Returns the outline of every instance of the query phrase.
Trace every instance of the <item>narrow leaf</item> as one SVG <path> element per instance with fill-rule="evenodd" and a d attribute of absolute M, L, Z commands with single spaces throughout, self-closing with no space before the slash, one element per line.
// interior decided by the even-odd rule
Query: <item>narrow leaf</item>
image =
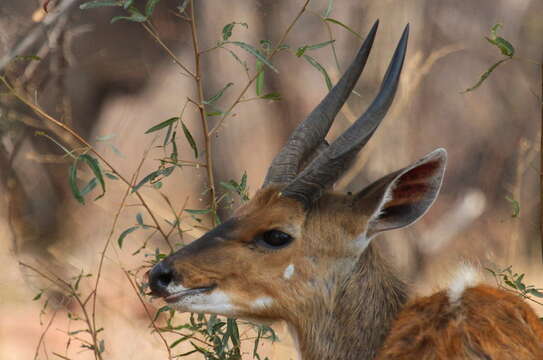
<path fill-rule="evenodd" d="M 145 133 L 146 134 L 151 133 L 157 131 L 161 129 L 169 126 L 176 122 L 179 118 L 180 117 L 173 117 L 171 118 L 166 120 L 148 129 Z"/>
<path fill-rule="evenodd" d="M 125 0 L 123 7 L 125 10 L 131 7 L 133 4 L 135 0 Z"/>
<path fill-rule="evenodd" d="M 136 9 L 132 6 L 129 10 L 131 14 L 130 16 L 117 16 L 112 18 L 110 22 L 113 24 L 114 23 L 120 20 L 124 20 L 134 22 L 143 22 L 147 21 L 147 17 L 142 14 Z"/>
<path fill-rule="evenodd" d="M 209 99 L 202 102 L 207 105 L 212 104 L 218 100 L 230 86 L 235 85 L 231 82 L 227 83 L 222 89 Z"/>
<path fill-rule="evenodd" d="M 274 71 L 274 72 L 279 73 L 279 72 L 269 61 L 261 52 L 252 46 L 246 43 L 237 41 L 228 41 L 224 43 L 235 45 L 250 53 L 267 66 Z"/>
<path fill-rule="evenodd" d="M 132 233 L 133 232 L 139 228 L 139 226 L 133 226 L 123 231 L 120 236 L 119 235 L 118 242 L 119 248 L 122 248 L 124 240 L 128 234 Z"/>
<path fill-rule="evenodd" d="M 168 177 L 173 171 L 175 169 L 175 165 L 170 167 L 165 168 L 155 171 L 154 171 L 149 174 L 142 179 L 138 184 L 133 187 L 131 191 L 132 193 L 138 191 L 143 185 L 156 179 L 160 176 Z"/>
<path fill-rule="evenodd" d="M 192 149 L 193 149 L 195 158 L 198 158 L 198 151 L 196 143 L 192 135 L 188 129 L 183 122 L 181 122 L 183 131 L 186 138 L 188 142 Z"/>
<path fill-rule="evenodd" d="M 85 204 L 84 198 L 83 198 L 77 185 L 77 168 L 78 158 L 76 158 L 73 163 L 70 167 L 69 172 L 69 182 L 72 193 L 76 200 L 82 204 Z"/>
<path fill-rule="evenodd" d="M 211 213 L 212 209 L 200 209 L 202 210 L 194 209 L 185 209 L 186 212 L 193 215 L 199 215 Z"/>
<path fill-rule="evenodd" d="M 335 24 L 340 26 L 347 30 L 356 36 L 361 39 L 363 39 L 363 37 L 355 31 L 348 26 L 338 20 L 328 17 L 324 19 L 324 20 Z"/>
<path fill-rule="evenodd" d="M 328 4 L 327 8 L 323 13 L 322 17 L 324 18 L 328 18 L 330 15 L 333 9 L 333 4 L 334 0 L 328 0 Z"/>
<path fill-rule="evenodd" d="M 470 87 L 460 93 L 466 93 L 474 90 L 480 86 L 490 75 L 498 66 L 505 62 L 509 60 L 511 60 L 512 59 L 508 57 L 503 59 L 499 61 L 494 64 L 482 74 L 476 84 L 471 87 Z"/>
<path fill-rule="evenodd" d="M 325 47 L 326 46 L 335 42 L 335 40 L 330 40 L 321 43 L 310 45 L 306 45 L 297 49 L 296 54 L 297 57 L 301 57 L 307 50 L 313 50 Z"/>
<path fill-rule="evenodd" d="M 225 41 L 229 39 L 232 35 L 232 32 L 235 25 L 241 25 L 245 27 L 245 28 L 249 28 L 248 27 L 247 23 L 243 23 L 233 22 L 224 26 L 222 32 L 223 37 L 223 41 Z"/>
<path fill-rule="evenodd" d="M 138 224 L 142 227 L 147 227 L 144 224 L 142 215 L 141 213 L 137 213 L 136 218 Z"/>
<path fill-rule="evenodd" d="M 328 90 L 331 90 L 333 86 L 330 78 L 327 72 L 317 60 L 312 57 L 308 55 L 303 55 L 304 59 L 305 59 L 322 74 L 325 80 Z"/>
<path fill-rule="evenodd" d="M 264 73 L 263 64 L 260 60 L 256 60 L 256 70 L 258 74 L 256 80 L 255 84 L 256 88 L 256 94 L 257 96 L 261 96 L 263 90 L 264 84 Z"/>
<path fill-rule="evenodd" d="M 118 1 L 97 0 L 95 1 L 91 1 L 81 4 L 79 8 L 82 10 L 93 9 L 91 8 L 108 7 L 114 6 L 119 8 L 122 4 Z"/>
<path fill-rule="evenodd" d="M 94 177 L 80 190 L 80 194 L 84 197 L 85 196 L 89 193 L 95 188 L 97 184 L 97 180 L 96 177 Z"/>
<path fill-rule="evenodd" d="M 150 17 L 153 13 L 156 6 L 160 0 L 148 0 L 146 4 L 145 11 L 145 15 L 148 17 Z"/>
<path fill-rule="evenodd" d="M 102 172 L 97 159 L 87 154 L 83 154 L 79 156 L 90 168 L 100 184 L 102 189 L 102 194 L 101 194 L 93 200 L 96 200 L 104 196 L 106 191 L 105 182 L 103 177 Z"/>
<path fill-rule="evenodd" d="M 261 99 L 264 99 L 277 101 L 281 100 L 281 95 L 279 93 L 273 92 L 274 93 L 270 93 L 260 96 Z"/>

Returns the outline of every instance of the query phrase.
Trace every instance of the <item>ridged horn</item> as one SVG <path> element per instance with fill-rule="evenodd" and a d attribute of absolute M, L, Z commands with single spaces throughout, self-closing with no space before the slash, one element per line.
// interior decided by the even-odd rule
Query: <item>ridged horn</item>
<path fill-rule="evenodd" d="M 397 46 L 384 78 L 379 92 L 365 113 L 339 137 L 323 152 L 318 156 L 290 183 L 282 191 L 283 196 L 292 197 L 302 202 L 306 207 L 310 207 L 321 195 L 323 191 L 332 185 L 348 168 L 357 154 L 368 141 L 383 119 L 393 101 L 397 88 L 406 52 L 409 30 L 409 25 L 407 25 Z"/>
<path fill-rule="evenodd" d="M 325 138 L 336 116 L 352 91 L 364 68 L 372 46 L 379 23 L 378 19 L 368 34 L 354 60 L 339 81 L 304 121 L 293 131 L 286 144 L 280 151 L 273 160 L 267 173 L 263 186 L 279 183 L 288 183 L 295 179 L 302 165 L 312 154 L 317 148 L 323 146 Z"/>

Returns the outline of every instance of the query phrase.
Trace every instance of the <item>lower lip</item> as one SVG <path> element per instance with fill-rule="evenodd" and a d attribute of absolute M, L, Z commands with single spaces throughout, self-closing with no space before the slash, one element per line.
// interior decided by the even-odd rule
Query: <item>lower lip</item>
<path fill-rule="evenodd" d="M 196 295 L 204 293 L 209 292 L 214 289 L 215 285 L 211 287 L 201 288 L 190 289 L 164 297 L 164 300 L 168 303 L 175 303 L 187 296 L 194 295 Z"/>

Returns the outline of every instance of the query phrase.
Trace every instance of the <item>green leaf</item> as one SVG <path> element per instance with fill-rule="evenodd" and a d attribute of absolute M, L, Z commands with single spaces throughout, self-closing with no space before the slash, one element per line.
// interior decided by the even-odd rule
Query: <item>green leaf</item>
<path fill-rule="evenodd" d="M 129 7 L 130 16 L 117 16 L 112 18 L 110 22 L 113 24 L 114 23 L 120 20 L 124 20 L 134 22 L 143 22 L 147 21 L 147 17 L 140 13 L 136 8 L 132 7 L 130 9 Z"/>
<path fill-rule="evenodd" d="M 93 200 L 96 200 L 104 196 L 106 191 L 105 182 L 103 177 L 102 172 L 97 159 L 87 154 L 82 154 L 79 158 L 83 160 L 90 168 L 94 174 L 101 186 L 102 190 L 102 194 L 101 194 Z"/>
<path fill-rule="evenodd" d="M 192 135 L 188 129 L 183 122 L 181 122 L 183 131 L 186 138 L 188 142 L 192 149 L 193 149 L 195 158 L 198 158 L 198 151 L 196 143 Z"/>
<path fill-rule="evenodd" d="M 263 68 L 263 64 L 260 60 L 256 60 L 256 70 L 258 75 L 257 76 L 255 84 L 256 90 L 256 95 L 259 96 L 261 95 L 263 90 L 264 84 L 264 74 L 265 72 Z"/>
<path fill-rule="evenodd" d="M 492 26 L 491 31 L 490 38 L 486 37 L 485 38 L 488 42 L 498 47 L 503 55 L 510 57 L 514 56 L 515 50 L 513 45 L 502 37 L 497 36 L 497 31 L 503 26 L 499 23 Z"/>
<path fill-rule="evenodd" d="M 511 217 L 515 218 L 519 216 L 520 212 L 520 206 L 519 202 L 512 198 L 508 196 L 505 196 L 505 199 L 511 204 L 512 210 Z"/>
<path fill-rule="evenodd" d="M 537 289 L 529 289 L 528 291 L 531 295 L 541 298 L 543 298 L 543 292 L 542 292 Z"/>
<path fill-rule="evenodd" d="M 126 236 L 138 229 L 140 228 L 139 224 L 138 226 L 133 226 L 127 229 L 122 232 L 118 239 L 118 242 L 119 248 L 122 248 L 124 239 L 126 238 Z"/>
<path fill-rule="evenodd" d="M 134 1 L 135 0 L 125 0 L 123 7 L 125 10 L 129 8 L 133 5 Z"/>
<path fill-rule="evenodd" d="M 80 158 L 76 158 L 72 164 L 69 169 L 69 182 L 72 193 L 76 200 L 82 204 L 85 204 L 84 198 L 83 198 L 77 185 L 77 167 L 78 159 Z"/>
<path fill-rule="evenodd" d="M 239 189 L 242 191 L 246 190 L 247 182 L 247 174 L 245 170 L 244 172 L 239 185 Z"/>
<path fill-rule="evenodd" d="M 252 46 L 246 43 L 238 41 L 227 41 L 224 43 L 228 44 L 232 44 L 237 46 L 248 52 L 254 56 L 263 63 L 275 72 L 279 74 L 279 72 L 269 61 L 261 52 Z"/>
<path fill-rule="evenodd" d="M 234 28 L 235 23 L 233 22 L 224 26 L 222 32 L 223 36 L 223 40 L 225 41 L 229 39 L 231 37 L 233 28 Z"/>
<path fill-rule="evenodd" d="M 356 36 L 361 39 L 363 39 L 363 37 L 355 31 L 348 26 L 338 20 L 329 17 L 325 17 L 324 20 L 335 24 L 340 26 L 347 30 Z"/>
<path fill-rule="evenodd" d="M 270 93 L 260 96 L 261 99 L 264 99 L 277 101 L 281 100 L 281 95 L 279 93 L 273 92 L 274 93 Z"/>
<path fill-rule="evenodd" d="M 297 49 L 296 54 L 297 57 L 301 57 L 307 50 L 313 50 L 321 48 L 326 46 L 335 42 L 335 40 L 330 40 L 321 43 L 310 45 L 306 45 Z"/>
<path fill-rule="evenodd" d="M 143 218 L 141 213 L 137 213 L 136 218 L 137 222 L 141 227 L 145 228 L 146 226 L 145 224 L 144 226 Z"/>
<path fill-rule="evenodd" d="M 145 134 L 151 133 L 157 131 L 161 129 L 169 126 L 176 122 L 178 119 L 179 121 L 179 117 L 172 117 L 150 128 L 146 131 L 145 130 Z"/>
<path fill-rule="evenodd" d="M 203 104 L 210 105 L 208 104 L 212 104 L 218 100 L 224 93 L 227 89 L 233 85 L 235 85 L 231 82 L 227 83 L 222 89 L 210 98 L 210 99 L 203 101 Z"/>
<path fill-rule="evenodd" d="M 494 64 L 482 74 L 476 84 L 472 86 L 461 92 L 462 93 L 466 93 L 474 90 L 480 86 L 490 75 L 498 66 L 505 62 L 509 60 L 511 60 L 512 59 L 508 57 L 503 59 L 499 61 Z"/>
<path fill-rule="evenodd" d="M 85 196 L 89 193 L 95 188 L 97 184 L 97 180 L 96 177 L 94 177 L 80 190 L 80 194 L 84 197 Z"/>
<path fill-rule="evenodd" d="M 498 47 L 503 55 L 510 57 L 514 56 L 515 50 L 512 44 L 503 38 L 501 37 L 497 37 L 494 39 L 490 39 L 492 38 L 485 37 L 486 40 L 490 43 Z"/>
<path fill-rule="evenodd" d="M 116 6 L 114 7 L 119 7 L 123 4 L 119 1 L 95 0 L 97 1 L 91 1 L 81 4 L 79 8 L 82 10 L 93 9 L 91 8 L 107 7 Z"/>
<path fill-rule="evenodd" d="M 133 187 L 131 191 L 132 193 L 137 191 L 145 184 L 149 182 L 153 181 L 160 176 L 168 177 L 173 171 L 175 169 L 175 165 L 170 167 L 165 168 L 155 171 L 154 171 L 149 174 L 142 179 L 138 184 Z"/>
<path fill-rule="evenodd" d="M 210 209 L 200 209 L 202 210 L 194 209 L 185 209 L 185 213 L 186 212 L 193 215 L 198 215 L 207 214 L 213 211 L 211 210 L 213 209 L 208 208 Z"/>
<path fill-rule="evenodd" d="M 148 0 L 146 4 L 145 10 L 145 14 L 147 17 L 147 18 L 151 16 L 153 13 L 156 6 L 160 0 Z"/>
<path fill-rule="evenodd" d="M 105 173 L 106 177 L 107 177 L 112 180 L 118 180 L 119 178 L 115 175 L 111 173 L 107 173 L 107 172 Z"/>
<path fill-rule="evenodd" d="M 36 55 L 19 55 L 14 58 L 17 61 L 38 61 L 42 60 L 41 57 L 40 57 Z"/>
<path fill-rule="evenodd" d="M 155 316 L 153 320 L 153 322 L 156 321 L 161 313 L 166 311 L 170 311 L 172 309 L 167 305 L 160 308 L 156 311 Z"/>
<path fill-rule="evenodd" d="M 238 191 L 238 187 L 231 182 L 225 182 L 221 181 L 220 184 L 222 186 L 228 190 L 233 191 L 231 192 L 237 193 Z"/>
<path fill-rule="evenodd" d="M 304 59 L 307 61 L 314 67 L 319 71 L 320 71 L 324 78 L 329 91 L 330 90 L 331 90 L 333 86 L 329 76 L 324 68 L 321 64 L 317 62 L 317 60 L 312 57 L 308 55 L 303 55 Z"/>
<path fill-rule="evenodd" d="M 327 8 L 323 13 L 322 17 L 324 18 L 328 18 L 331 13 L 333 9 L 333 4 L 334 0 L 328 0 L 328 4 Z"/>
<path fill-rule="evenodd" d="M 166 146 L 170 138 L 172 132 L 173 126 L 173 124 L 169 124 L 168 127 L 166 134 L 163 141 L 163 146 Z M 175 138 L 173 138 L 172 141 L 172 143 L 175 143 Z"/>
<path fill-rule="evenodd" d="M 36 301 L 40 299 L 43 293 L 43 291 L 40 291 L 37 295 L 36 294 L 32 300 L 35 301 Z"/>
<path fill-rule="evenodd" d="M 241 25 L 245 27 L 246 28 L 248 28 L 248 24 L 246 23 L 233 22 L 224 26 L 222 31 L 223 41 L 227 41 L 232 35 L 232 32 L 235 25 Z"/>

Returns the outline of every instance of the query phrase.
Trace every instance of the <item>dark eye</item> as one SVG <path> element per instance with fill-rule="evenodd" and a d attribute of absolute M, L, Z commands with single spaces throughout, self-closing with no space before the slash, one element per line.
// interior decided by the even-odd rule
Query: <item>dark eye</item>
<path fill-rule="evenodd" d="M 257 237 L 256 242 L 260 245 L 262 245 L 268 248 L 275 249 L 281 248 L 291 243 L 293 239 L 290 235 L 284 232 L 277 230 L 270 230 L 263 233 Z"/>

